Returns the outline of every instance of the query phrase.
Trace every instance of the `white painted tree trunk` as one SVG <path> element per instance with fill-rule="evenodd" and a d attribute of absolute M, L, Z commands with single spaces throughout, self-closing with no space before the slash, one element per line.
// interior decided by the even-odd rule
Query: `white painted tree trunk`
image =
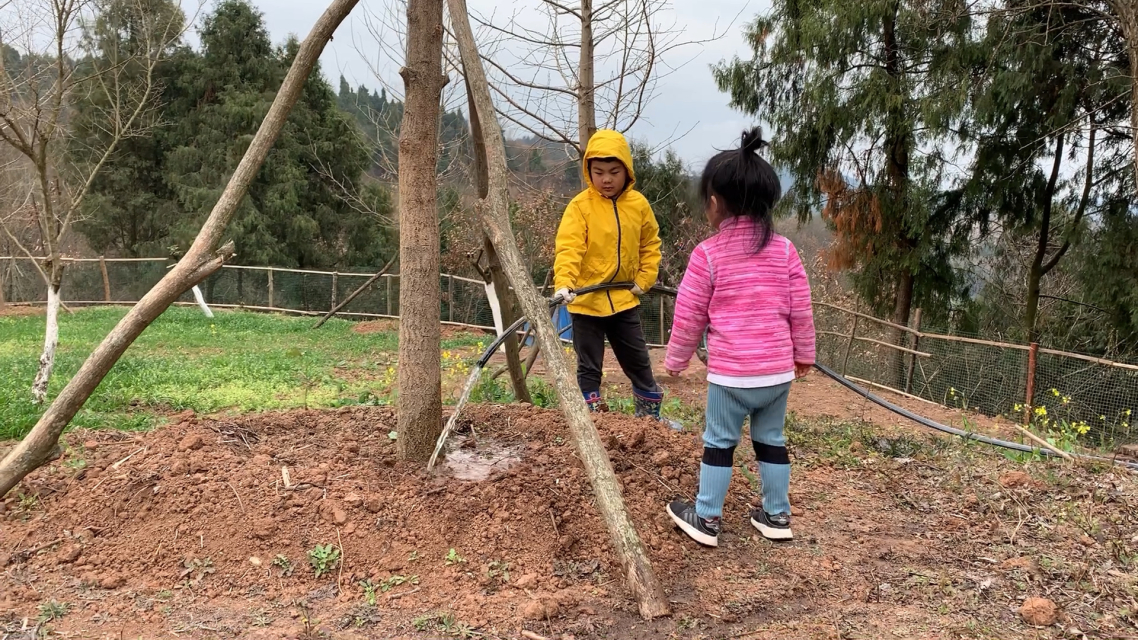
<path fill-rule="evenodd" d="M 211 310 L 208 306 L 200 289 L 200 287 L 195 285 L 192 289 L 194 297 L 197 303 L 206 317 L 212 319 L 214 316 Z"/>
<path fill-rule="evenodd" d="M 34 403 L 39 404 L 44 403 L 47 393 L 48 385 L 54 365 L 55 354 L 58 343 L 59 333 L 58 318 L 60 306 L 60 296 L 58 287 L 49 285 L 46 315 L 46 326 L 44 348 L 39 361 L 39 370 L 33 384 L 32 392 Z"/>
<path fill-rule="evenodd" d="M 487 299 L 492 312 L 496 336 L 501 336 L 504 331 L 504 326 L 500 303 L 497 296 L 493 282 L 484 284 Z M 500 352 L 505 353 L 505 346 L 504 344 L 498 348 Z"/>

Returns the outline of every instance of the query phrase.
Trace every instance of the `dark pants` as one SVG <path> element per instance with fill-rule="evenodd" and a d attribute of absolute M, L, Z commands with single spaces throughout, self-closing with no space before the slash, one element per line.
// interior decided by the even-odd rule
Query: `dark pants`
<path fill-rule="evenodd" d="M 606 336 L 624 373 L 631 381 L 635 391 L 654 392 L 658 390 L 653 373 L 646 342 L 641 325 L 638 307 L 611 316 L 599 317 L 576 314 L 571 314 L 573 325 L 573 343 L 577 356 L 577 373 L 579 386 L 586 397 L 599 397 L 604 357 L 604 344 Z"/>

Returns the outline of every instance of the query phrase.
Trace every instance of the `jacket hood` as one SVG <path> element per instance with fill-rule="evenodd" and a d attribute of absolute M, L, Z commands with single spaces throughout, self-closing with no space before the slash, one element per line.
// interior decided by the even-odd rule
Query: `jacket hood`
<path fill-rule="evenodd" d="M 592 182 L 589 167 L 589 161 L 596 158 L 615 158 L 622 162 L 627 170 L 629 179 L 622 194 L 633 189 L 635 182 L 635 174 L 630 146 L 624 136 L 617 131 L 609 130 L 598 130 L 591 138 L 588 143 L 582 168 L 586 184 L 592 189 L 596 190 Z"/>

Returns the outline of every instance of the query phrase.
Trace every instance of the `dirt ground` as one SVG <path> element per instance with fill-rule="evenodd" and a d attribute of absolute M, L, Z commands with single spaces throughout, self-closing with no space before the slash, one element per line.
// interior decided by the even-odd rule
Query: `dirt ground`
<path fill-rule="evenodd" d="M 697 432 L 677 433 L 653 422 L 610 413 L 597 419 L 634 520 L 675 611 L 671 617 L 645 623 L 637 617 L 560 414 L 532 407 L 470 407 L 448 465 L 433 475 L 395 460 L 394 414 L 383 406 L 231 416 L 181 416 L 160 430 L 134 435 L 107 431 L 70 433 L 65 456 L 30 476 L 0 507 L 0 637 L 133 638 L 555 638 L 568 639 L 761 638 L 797 639 L 1138 638 L 1138 516 L 1135 477 L 1117 469 L 1014 463 L 989 450 L 913 430 L 816 374 L 794 385 L 790 403 L 797 417 L 790 431 L 795 542 L 776 545 L 757 537 L 744 517 L 756 496 L 748 473 L 736 472 L 727 502 L 721 548 L 704 550 L 676 532 L 663 511 L 668 499 L 695 493 L 701 448 Z M 1055 614 L 1026 622 L 1019 609 L 1033 596 L 1055 604 Z M 698 397 L 703 385 L 697 372 L 668 386 L 671 394 Z M 919 405 L 923 414 L 950 422 L 954 414 Z M 327 558 L 320 576 L 309 561 L 310 550 Z M 737 462 L 753 465 L 747 451 L 740 447 Z"/>

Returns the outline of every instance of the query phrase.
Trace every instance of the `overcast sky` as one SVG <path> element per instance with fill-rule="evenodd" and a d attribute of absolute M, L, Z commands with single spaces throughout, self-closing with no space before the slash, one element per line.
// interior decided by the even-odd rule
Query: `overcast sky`
<path fill-rule="evenodd" d="M 631 137 L 656 146 L 673 138 L 672 146 L 690 167 L 698 167 L 719 148 L 735 146 L 742 130 L 754 123 L 753 119 L 729 108 L 726 95 L 716 89 L 708 65 L 736 55 L 749 58 L 751 52 L 742 39 L 742 26 L 770 5 L 768 0 L 674 0 L 671 7 L 676 24 L 684 26 L 686 40 L 706 39 L 718 30 L 723 36 L 709 43 L 691 46 L 674 53 L 668 62 L 683 67 L 660 81 L 655 98 L 647 108 L 644 119 L 632 128 Z M 340 73 L 351 83 L 379 87 L 376 71 L 390 87 L 401 89 L 401 81 L 395 74 L 397 67 L 389 52 L 394 37 L 388 34 L 383 38 L 389 43 L 386 49 L 377 45 L 373 30 L 390 12 L 391 0 L 363 0 L 340 29 L 322 57 L 323 71 L 335 88 Z M 303 38 L 327 5 L 324 0 L 251 0 L 263 13 L 273 41 L 280 44 L 291 33 Z M 490 0 L 469 0 L 470 11 L 487 15 L 504 5 L 515 7 L 537 0 L 517 0 L 509 4 Z M 205 10 L 211 10 L 215 0 L 209 0 Z M 193 0 L 183 0 L 183 5 L 198 4 Z"/>

